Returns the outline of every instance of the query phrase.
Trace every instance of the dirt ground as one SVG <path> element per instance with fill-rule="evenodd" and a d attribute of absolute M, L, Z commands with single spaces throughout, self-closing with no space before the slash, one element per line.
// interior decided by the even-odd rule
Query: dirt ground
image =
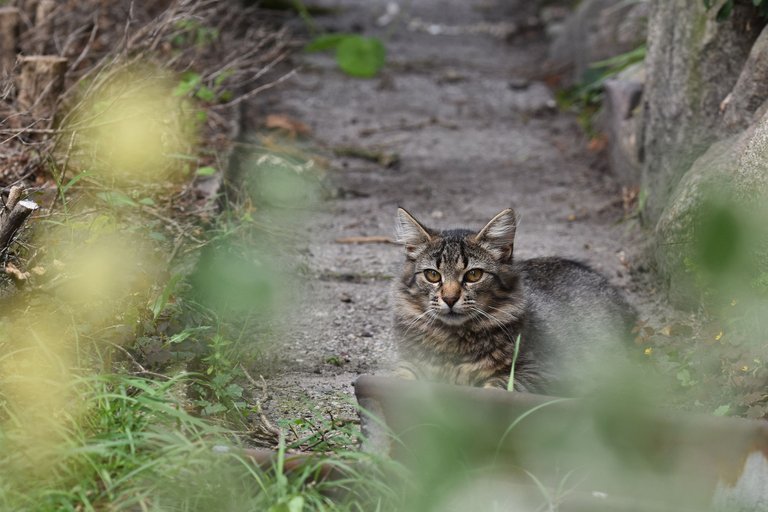
<path fill-rule="evenodd" d="M 330 54 L 300 55 L 297 77 L 268 96 L 264 112 L 285 114 L 310 125 L 316 143 L 322 147 L 355 146 L 399 154 L 399 165 L 390 168 L 357 158 L 334 158 L 329 179 L 339 193 L 309 215 L 305 233 L 309 245 L 297 256 L 309 275 L 303 282 L 302 301 L 284 330 L 280 354 L 285 364 L 268 379 L 269 395 L 264 403 L 267 414 L 274 419 L 332 412 L 354 417 L 352 383 L 359 374 L 386 372 L 396 358 L 391 333 L 391 281 L 403 257 L 399 246 L 384 244 L 337 244 L 338 237 L 392 234 L 397 206 L 402 206 L 433 227 L 480 227 L 499 211 L 511 205 L 519 213 L 516 258 L 555 255 L 584 260 L 626 290 L 631 301 L 644 306 L 626 264 L 638 255 L 639 228 L 632 222 L 622 222 L 621 188 L 606 172 L 603 156 L 587 150 L 588 141 L 571 114 L 558 112 L 552 91 L 540 81 L 548 44 L 542 31 L 513 30 L 533 22 L 528 2 L 437 0 L 402 1 L 400 19 L 382 27 L 376 23 L 389 2 L 381 0 L 325 0 L 324 5 L 342 8 L 339 14 L 316 20 L 327 29 L 381 36 L 389 53 L 385 71 L 372 81 L 351 78 L 339 72 Z"/>

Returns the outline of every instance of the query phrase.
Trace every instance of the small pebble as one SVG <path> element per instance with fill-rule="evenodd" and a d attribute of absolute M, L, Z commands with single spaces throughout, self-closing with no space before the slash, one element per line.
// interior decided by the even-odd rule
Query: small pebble
<path fill-rule="evenodd" d="M 508 81 L 508 87 L 512 90 L 522 90 L 527 89 L 530 85 L 530 81 L 524 78 L 513 78 Z"/>

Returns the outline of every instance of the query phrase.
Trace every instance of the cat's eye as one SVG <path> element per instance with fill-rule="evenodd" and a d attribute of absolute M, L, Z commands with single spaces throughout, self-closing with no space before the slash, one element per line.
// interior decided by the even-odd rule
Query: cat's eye
<path fill-rule="evenodd" d="M 469 283 L 474 283 L 480 280 L 484 274 L 483 270 L 475 268 L 477 269 L 472 269 L 466 272 L 464 276 L 464 280 Z"/>
<path fill-rule="evenodd" d="M 426 280 L 431 283 L 436 283 L 440 281 L 441 277 L 440 273 L 435 270 L 431 269 L 423 270 L 423 274 Z"/>

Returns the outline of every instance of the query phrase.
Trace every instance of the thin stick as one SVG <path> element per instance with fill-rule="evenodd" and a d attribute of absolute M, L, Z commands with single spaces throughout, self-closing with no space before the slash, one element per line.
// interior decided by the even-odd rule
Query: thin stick
<path fill-rule="evenodd" d="M 282 437 L 282 431 L 273 425 L 265 415 L 262 408 L 261 401 L 257 398 L 255 409 L 259 417 L 260 423 L 260 427 L 269 434 L 278 438 L 278 439 Z M 253 378 L 241 363 L 240 367 L 246 377 L 254 386 L 259 387 L 259 383 Z M 266 396 L 267 392 L 267 385 L 262 375 L 261 377 L 260 375 L 262 392 L 263 396 Z"/>
<path fill-rule="evenodd" d="M 17 203 L 4 220 L 3 224 L 0 228 L 0 252 L 6 250 L 16 234 L 26 220 L 34 211 L 38 209 L 38 205 L 34 202 L 29 200 L 22 200 Z"/>
<path fill-rule="evenodd" d="M 5 205 L 5 210 L 9 211 L 13 210 L 19 200 L 20 200 L 23 188 L 20 186 L 12 186 L 9 192 L 9 196 Z"/>
<path fill-rule="evenodd" d="M 396 243 L 391 237 L 379 235 L 375 235 L 371 236 L 360 236 L 342 237 L 335 240 L 336 243 L 345 244 L 370 244 L 377 243 L 394 244 Z"/>

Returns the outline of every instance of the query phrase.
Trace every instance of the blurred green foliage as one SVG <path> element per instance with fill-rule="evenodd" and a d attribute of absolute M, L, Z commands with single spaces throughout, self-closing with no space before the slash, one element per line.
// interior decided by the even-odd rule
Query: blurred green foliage
<path fill-rule="evenodd" d="M 183 19 L 176 22 L 174 35 L 170 41 L 175 47 L 180 48 L 191 46 L 203 47 L 212 44 L 217 41 L 219 37 L 219 33 L 217 29 L 205 26 L 195 19 Z"/>
<path fill-rule="evenodd" d="M 335 58 L 340 69 L 350 76 L 362 78 L 371 78 L 377 75 L 386 62 L 386 50 L 382 42 L 378 38 L 361 36 L 353 34 L 334 33 L 318 36 L 307 44 L 304 49 L 308 52 L 317 52 L 331 50 L 335 50 Z"/>
<path fill-rule="evenodd" d="M 727 20 L 732 14 L 735 4 L 735 0 L 726 0 L 718 9 L 716 15 L 716 20 L 720 22 Z M 758 9 L 760 16 L 768 17 L 768 1 L 764 0 L 751 0 L 752 5 Z M 703 0 L 705 7 L 709 9 L 716 5 L 715 0 Z"/>
<path fill-rule="evenodd" d="M 594 118 L 602 105 L 603 97 L 603 87 L 606 81 L 612 78 L 625 69 L 644 60 L 646 53 L 646 46 L 642 45 L 637 48 L 628 52 L 600 61 L 592 63 L 585 72 L 578 84 L 568 88 L 559 90 L 556 95 L 556 99 L 561 109 L 568 110 L 574 109 L 578 114 L 580 126 L 591 136 L 595 135 Z"/>
<path fill-rule="evenodd" d="M 679 406 L 730 415 L 745 415 L 751 418 L 768 417 L 768 395 L 764 391 L 768 383 L 766 323 L 765 312 L 768 307 L 768 253 L 768 229 L 765 224 L 766 209 L 760 200 L 746 200 L 727 186 L 719 186 L 706 191 L 700 206 L 692 215 L 690 232 L 685 236 L 685 242 L 667 249 L 683 260 L 679 275 L 674 282 L 691 284 L 691 302 L 698 307 L 697 314 L 686 319 L 678 318 L 660 326 L 640 325 L 636 338 L 649 362 L 658 367 L 660 374 L 673 376 L 682 392 L 672 400 Z"/>

